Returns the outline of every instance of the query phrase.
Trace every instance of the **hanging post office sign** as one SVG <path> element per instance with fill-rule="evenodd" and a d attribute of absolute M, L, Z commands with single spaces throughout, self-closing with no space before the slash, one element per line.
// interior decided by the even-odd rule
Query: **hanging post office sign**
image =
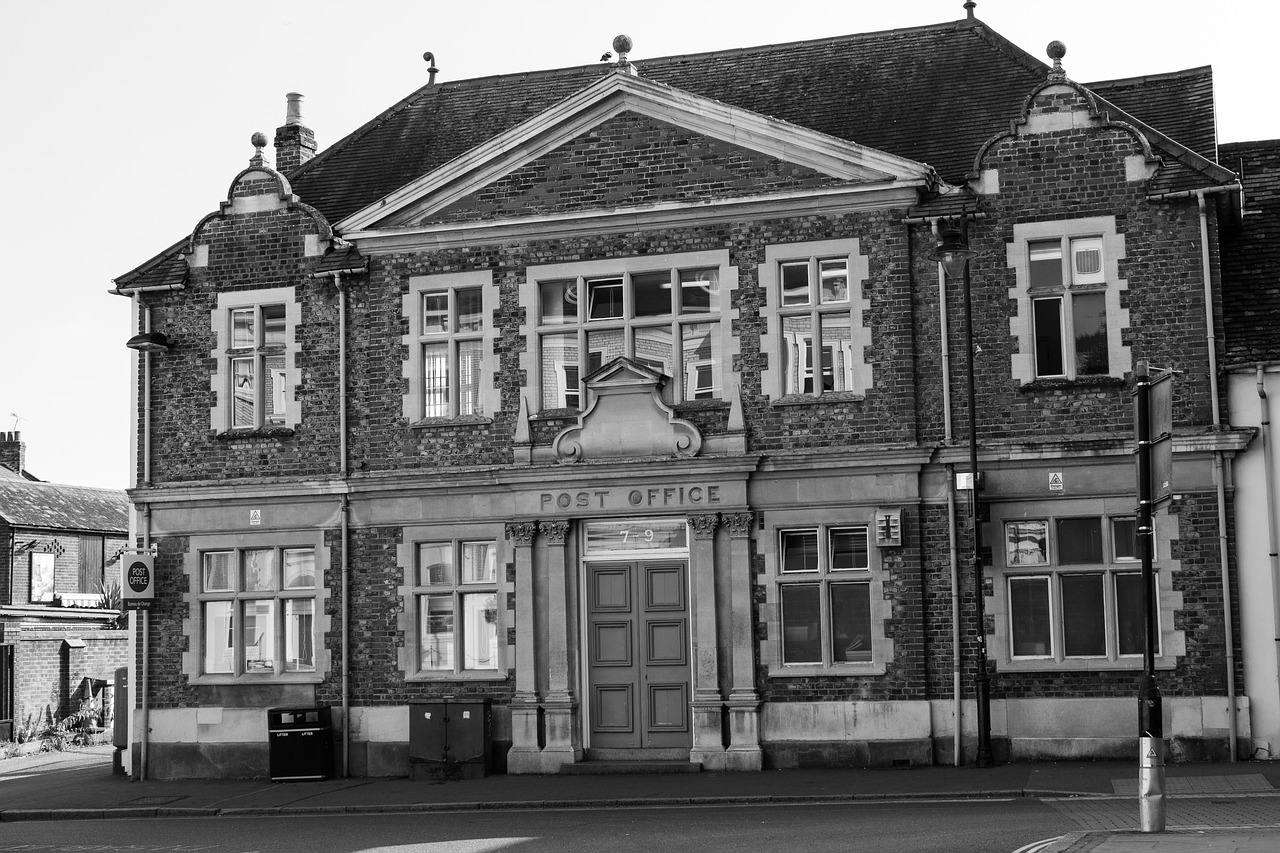
<path fill-rule="evenodd" d="M 154 599 L 154 557 L 150 552 L 138 553 L 122 555 L 123 568 L 122 601 L 126 610 L 150 610 Z"/>

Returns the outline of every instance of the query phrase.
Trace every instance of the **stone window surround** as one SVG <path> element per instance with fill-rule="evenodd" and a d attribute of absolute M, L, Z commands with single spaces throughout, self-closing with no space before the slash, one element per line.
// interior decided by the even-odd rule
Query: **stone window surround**
<path fill-rule="evenodd" d="M 1125 235 L 1117 233 L 1114 215 L 1079 219 L 1015 224 L 1013 238 L 1006 246 L 1007 266 L 1015 271 L 1015 284 L 1008 292 L 1008 297 L 1016 303 L 1016 310 L 1010 318 L 1010 333 L 1016 344 L 1011 360 L 1012 377 L 1024 386 L 1036 381 L 1032 305 L 1033 297 L 1030 288 L 1029 245 L 1034 242 L 1065 238 L 1101 237 L 1105 288 L 1093 285 L 1083 289 L 1089 292 L 1101 292 L 1105 294 L 1109 364 L 1108 376 L 1121 379 L 1132 369 L 1132 355 L 1129 347 L 1123 343 L 1122 333 L 1129 325 L 1129 311 L 1120 307 L 1120 292 L 1128 290 L 1128 282 L 1119 275 L 1119 261 L 1125 258 Z M 1063 380 L 1059 377 L 1045 377 L 1046 381 L 1074 381 L 1089 382 L 1097 377 L 1081 377 L 1077 380 Z"/>
<path fill-rule="evenodd" d="M 667 269 L 718 268 L 721 293 L 721 306 L 718 319 L 712 314 L 698 315 L 700 323 L 717 323 L 722 360 L 715 385 L 720 390 L 722 402 L 728 399 L 736 379 L 732 367 L 740 352 L 738 339 L 732 330 L 732 321 L 738 314 L 732 306 L 733 296 L 739 285 L 738 267 L 731 266 L 728 249 L 648 255 L 532 266 L 528 267 L 519 291 L 520 303 L 525 308 L 525 318 L 520 330 L 528 345 L 520 356 L 520 364 L 527 378 L 524 393 L 534 412 L 541 410 L 542 390 L 541 348 L 537 330 L 540 325 L 539 302 L 539 282 L 580 277 L 594 278 Z M 690 401 L 677 401 L 675 405 L 688 405 Z M 590 404 L 583 399 L 582 408 Z M 583 328 L 581 320 L 577 328 Z"/>
<path fill-rule="evenodd" d="M 515 665 L 515 648 L 510 644 L 513 614 L 507 607 L 515 588 L 508 576 L 507 565 L 513 561 L 503 522 L 491 523 L 424 525 L 403 528 L 400 544 L 396 546 L 396 560 L 401 572 L 401 583 L 396 593 L 402 604 L 397 619 L 397 626 L 403 642 L 397 646 L 396 669 L 403 673 L 407 682 L 502 682 L 508 680 L 508 670 Z M 482 541 L 495 543 L 497 571 L 496 586 L 498 653 L 498 662 L 495 670 L 459 671 L 436 671 L 419 669 L 418 639 L 419 635 L 417 597 L 421 591 L 416 582 L 417 544 L 427 542 L 461 542 Z"/>
<path fill-rule="evenodd" d="M 765 529 L 760 538 L 766 571 L 761 575 L 766 597 L 763 621 L 768 635 L 760 644 L 760 660 L 767 667 L 770 678 L 822 676 L 878 676 L 886 674 L 888 664 L 894 659 L 894 646 L 886 631 L 886 624 L 892 617 L 892 601 L 885 597 L 885 580 L 880 549 L 876 546 L 874 532 L 877 506 L 853 507 L 812 508 L 768 512 Z M 780 588 L 785 582 L 804 582 L 800 575 L 780 571 L 780 532 L 818 528 L 823 538 L 830 528 L 864 527 L 868 530 L 868 572 L 854 571 L 847 572 L 849 580 L 869 579 L 872 629 L 872 661 L 868 662 L 835 663 L 831 665 L 799 664 L 786 665 L 782 664 Z M 824 595 L 822 606 L 828 606 Z"/>
<path fill-rule="evenodd" d="M 408 332 L 402 338 L 407 356 L 402 366 L 402 375 L 406 382 L 406 392 L 402 399 L 402 415 L 410 425 L 425 425 L 459 423 L 488 423 L 500 406 L 500 395 L 494 381 L 499 365 L 495 344 L 496 334 L 493 317 L 499 303 L 499 290 L 493 281 L 493 273 L 487 269 L 464 272 L 411 276 L 407 293 L 402 296 L 402 311 L 408 322 Z M 426 292 L 481 287 L 482 308 L 480 399 L 483 414 L 443 418 L 439 417 L 423 418 L 424 404 L 422 342 L 422 295 Z M 451 393 L 456 394 L 455 375 L 451 379 Z"/>
<path fill-rule="evenodd" d="M 275 288 L 218 293 L 216 306 L 211 315 L 211 328 L 214 334 L 214 348 L 209 354 L 216 366 L 211 379 L 211 389 L 215 402 L 210 411 L 210 429 L 217 434 L 243 435 L 279 429 L 292 430 L 301 422 L 300 404 L 294 391 L 301 382 L 301 370 L 296 365 L 296 358 L 299 348 L 296 337 L 296 329 L 300 322 L 301 310 L 294 287 Z M 254 429 L 232 428 L 233 378 L 229 353 L 231 342 L 231 314 L 233 309 L 251 308 L 282 303 L 285 307 L 285 414 L 283 423 Z"/>
<path fill-rule="evenodd" d="M 765 290 L 765 300 L 762 313 L 767 327 L 761 336 L 761 351 L 767 354 L 766 366 L 761 372 L 762 392 L 776 404 L 790 402 L 838 401 L 863 398 L 873 383 L 872 366 L 865 361 L 865 349 L 872 344 L 872 330 L 864 326 L 864 315 L 870 308 L 870 301 L 863 298 L 864 284 L 869 277 L 869 259 L 861 252 L 860 239 L 856 238 L 795 243 L 765 246 L 765 262 L 758 268 L 759 286 Z M 785 382 L 784 371 L 786 362 L 783 353 L 780 269 L 783 262 L 837 257 L 848 258 L 849 309 L 854 337 L 851 346 L 853 361 L 853 392 L 821 393 L 815 381 L 815 393 L 811 395 L 784 395 Z"/>
<path fill-rule="evenodd" d="M 331 655 L 325 643 L 325 637 L 331 629 L 331 618 L 328 612 L 329 589 L 324 581 L 329 569 L 329 552 L 322 532 L 308 529 L 295 531 L 278 530 L 269 532 L 203 535 L 189 537 L 188 549 L 183 555 L 183 569 L 189 587 L 183 596 L 188 615 L 182 623 L 189 650 L 182 653 L 182 671 L 192 685 L 310 684 L 322 682 L 332 666 Z M 203 673 L 203 626 L 201 622 L 201 570 L 202 555 L 207 552 L 281 547 L 288 548 L 310 548 L 314 550 L 316 579 L 314 621 L 316 664 L 314 672 L 267 674 Z"/>
<path fill-rule="evenodd" d="M 1101 517 L 1107 524 L 1109 519 L 1134 516 L 1133 497 L 990 503 L 990 523 L 984 524 L 983 541 L 991 546 L 992 564 L 987 570 L 994 579 L 986 610 L 994 625 L 994 633 L 988 636 L 988 657 L 998 663 L 1001 671 L 1013 672 L 1142 670 L 1144 663 L 1142 655 L 1111 658 L 1016 659 L 1011 656 L 1008 578 L 1013 576 L 1050 575 L 1075 572 L 1090 573 L 1140 570 L 1140 562 L 1119 563 L 1111 559 L 1099 566 L 1060 566 L 1051 558 L 1047 566 L 1005 566 L 1004 527 L 1006 521 L 1049 519 L 1052 537 L 1053 520 L 1060 518 Z M 1158 669 L 1174 669 L 1178 657 L 1185 655 L 1185 631 L 1175 629 L 1175 613 L 1183 607 L 1182 594 L 1174 590 L 1171 576 L 1181 570 L 1181 561 L 1165 558 L 1155 560 L 1154 571 L 1159 597 L 1160 655 L 1154 660 Z M 1178 536 L 1178 518 L 1164 511 L 1154 516 L 1156 556 L 1169 555 Z"/>

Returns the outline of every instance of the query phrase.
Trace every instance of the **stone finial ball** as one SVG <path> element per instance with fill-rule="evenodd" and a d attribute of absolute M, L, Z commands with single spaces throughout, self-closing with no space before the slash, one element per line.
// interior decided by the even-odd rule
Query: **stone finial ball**
<path fill-rule="evenodd" d="M 1056 62 L 1062 59 L 1065 55 L 1066 51 L 1066 47 L 1064 43 L 1057 40 L 1053 40 L 1047 46 L 1046 50 L 1048 57 Z"/>
<path fill-rule="evenodd" d="M 628 53 L 632 50 L 633 44 L 632 39 L 624 34 L 616 36 L 613 40 L 612 45 L 615 52 L 622 54 Z"/>
<path fill-rule="evenodd" d="M 255 132 L 251 138 L 251 144 L 258 148 L 264 148 L 267 144 L 267 137 L 261 132 Z"/>

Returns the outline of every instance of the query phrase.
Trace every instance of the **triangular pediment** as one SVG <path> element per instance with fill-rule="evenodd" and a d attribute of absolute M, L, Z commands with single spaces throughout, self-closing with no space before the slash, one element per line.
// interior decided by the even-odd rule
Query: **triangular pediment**
<path fill-rule="evenodd" d="M 447 212 L 483 205 L 484 192 L 520 171 L 537 172 L 537 163 L 554 164 L 555 152 L 589 144 L 610 145 L 618 152 L 625 152 L 627 131 L 642 135 L 662 132 L 694 147 L 700 139 L 728 173 L 736 173 L 745 188 L 752 178 L 779 174 L 776 186 L 757 187 L 755 195 L 803 191 L 830 184 L 876 187 L 930 186 L 936 179 L 930 166 L 618 71 L 605 76 L 550 109 L 480 145 L 347 218 L 338 226 L 344 233 L 413 227 L 447 218 Z M 495 201 L 477 217 L 512 216 L 510 193 L 535 180 L 529 176 L 489 193 L 490 197 L 508 199 L 505 210 L 497 211 Z M 629 198 L 625 194 L 601 199 L 599 207 L 617 208 L 645 200 Z M 701 199 L 661 197 L 649 201 L 695 204 L 706 201 L 704 192 Z M 668 175 L 677 175 L 689 163 L 671 163 Z M 636 166 L 624 160 L 618 166 L 623 172 Z M 564 209 L 549 207 L 537 211 L 544 214 Z"/>

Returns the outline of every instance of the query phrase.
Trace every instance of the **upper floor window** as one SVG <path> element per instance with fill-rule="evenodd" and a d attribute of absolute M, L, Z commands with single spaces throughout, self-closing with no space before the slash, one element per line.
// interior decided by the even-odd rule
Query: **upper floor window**
<path fill-rule="evenodd" d="M 422 321 L 420 343 L 422 349 L 423 417 L 447 417 L 482 414 L 484 410 L 480 392 L 482 353 L 482 289 L 478 287 L 461 287 L 422 293 Z"/>
<path fill-rule="evenodd" d="M 1040 377 L 1102 375 L 1109 374 L 1105 284 L 1102 272 L 1102 242 L 1099 237 L 1031 242 L 1028 247 L 1030 282 L 1033 305 L 1036 376 Z"/>
<path fill-rule="evenodd" d="M 285 413 L 285 309 L 281 303 L 232 309 L 230 320 L 232 338 L 229 353 L 233 386 L 233 409 L 231 426 L 236 429 L 283 424 Z"/>
<path fill-rule="evenodd" d="M 298 319 L 298 305 L 293 301 L 293 288 L 278 288 L 264 291 L 241 291 L 220 294 L 214 318 L 217 365 L 215 379 L 216 403 L 212 413 L 212 426 L 216 431 L 292 427 L 298 422 L 293 391 L 300 378 L 292 357 L 297 351 L 294 332 Z"/>
<path fill-rule="evenodd" d="M 836 394 L 864 393 L 871 385 L 871 370 L 864 360 L 864 350 L 870 342 L 870 331 L 862 326 L 862 315 L 867 305 L 861 298 L 862 283 L 866 277 L 866 259 L 858 253 L 857 240 L 849 240 L 767 247 L 765 264 L 761 268 L 761 285 L 766 288 L 766 316 L 769 328 L 762 343 L 771 356 L 764 374 L 764 387 L 771 396 L 796 396 L 819 397 Z"/>
<path fill-rule="evenodd" d="M 543 410 L 585 408 L 583 379 L 594 370 L 622 355 L 670 378 L 663 390 L 668 402 L 723 399 L 730 359 L 727 324 L 730 303 L 724 275 L 727 253 L 717 252 L 547 267 L 529 270 L 531 284 L 528 294 L 534 306 L 539 403 Z"/>
<path fill-rule="evenodd" d="M 1122 376 L 1130 367 L 1129 349 L 1122 344 L 1120 332 L 1128 321 L 1128 311 L 1121 309 L 1119 293 L 1128 287 L 1118 276 L 1118 260 L 1123 257 L 1124 240 L 1116 234 L 1113 216 L 1088 219 L 1015 225 L 1015 238 L 1009 249 L 1010 265 L 1016 270 L 1017 284 L 1011 294 L 1017 301 L 1018 312 L 1012 325 L 1020 350 L 1013 355 L 1015 376 L 1024 382 L 1047 378 L 1075 379 L 1096 376 Z"/>
<path fill-rule="evenodd" d="M 404 414 L 411 423 L 431 419 L 446 419 L 491 414 L 496 407 L 496 391 L 491 387 L 497 358 L 493 351 L 494 332 L 491 320 L 496 295 L 489 272 L 467 273 L 412 277 L 404 308 L 409 319 L 409 334 L 406 339 L 410 355 L 404 366 L 409 391 L 404 400 Z"/>

